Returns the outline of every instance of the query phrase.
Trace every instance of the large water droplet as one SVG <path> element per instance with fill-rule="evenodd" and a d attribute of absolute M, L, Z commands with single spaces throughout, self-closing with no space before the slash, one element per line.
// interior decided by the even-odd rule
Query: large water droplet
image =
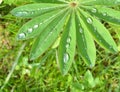
<path fill-rule="evenodd" d="M 35 30 L 37 27 L 38 29 L 38 25 L 34 25 Z"/>
<path fill-rule="evenodd" d="M 71 39 L 69 36 L 67 39 L 67 43 L 70 43 Z"/>
<path fill-rule="evenodd" d="M 83 31 L 82 27 L 81 29 L 80 27 L 79 32 L 82 33 Z"/>
<path fill-rule="evenodd" d="M 30 33 L 34 30 L 31 28 L 30 28 L 28 29 L 28 33 Z"/>
<path fill-rule="evenodd" d="M 24 39 L 25 37 L 25 33 L 20 33 L 18 36 L 19 39 Z"/>
<path fill-rule="evenodd" d="M 95 9 L 94 7 L 91 11 L 94 13 L 98 12 L 97 11 L 96 7 Z"/>
<path fill-rule="evenodd" d="M 87 22 L 90 24 L 94 23 L 93 22 L 91 18 L 87 18 Z"/>
<path fill-rule="evenodd" d="M 67 63 L 69 59 L 69 55 L 70 54 L 66 53 L 65 52 L 63 60 L 65 64 L 66 63 Z"/>
<path fill-rule="evenodd" d="M 22 16 L 28 14 L 28 12 L 23 11 L 25 12 L 22 11 L 20 11 L 16 13 L 16 16 Z"/>

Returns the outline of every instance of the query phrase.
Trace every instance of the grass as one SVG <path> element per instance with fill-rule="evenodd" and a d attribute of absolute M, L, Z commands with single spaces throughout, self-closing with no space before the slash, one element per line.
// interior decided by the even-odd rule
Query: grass
<path fill-rule="evenodd" d="M 1 92 L 53 92 L 119 92 L 120 88 L 120 53 L 112 54 L 104 50 L 96 44 L 97 50 L 97 56 L 96 63 L 95 67 L 91 68 L 87 67 L 80 57 L 78 55 L 76 50 L 76 52 L 75 61 L 72 66 L 69 72 L 66 76 L 62 76 L 59 70 L 56 60 L 56 49 L 51 49 L 51 48 L 43 55 L 37 59 L 33 61 L 29 61 L 29 53 L 33 41 L 29 40 L 25 47 L 25 43 L 21 41 L 16 41 L 15 38 L 16 35 L 18 30 L 27 20 L 19 19 L 15 17 L 11 16 L 10 11 L 11 10 L 16 6 L 18 6 L 26 3 L 26 1 L 22 0 L 20 1 L 22 2 L 15 2 L 9 5 L 6 3 L 2 3 L 0 7 L 1 16 L 0 19 L 0 84 Z M 118 46 L 119 49 L 120 47 L 120 40 L 119 42 L 120 36 L 120 26 L 104 23 L 107 28 L 108 28 L 116 42 Z M 94 79 L 96 82 L 95 86 L 93 87 L 88 83 L 89 81 L 85 79 L 85 75 L 88 70 L 90 70 Z M 117 9 L 120 10 L 119 6 Z"/>

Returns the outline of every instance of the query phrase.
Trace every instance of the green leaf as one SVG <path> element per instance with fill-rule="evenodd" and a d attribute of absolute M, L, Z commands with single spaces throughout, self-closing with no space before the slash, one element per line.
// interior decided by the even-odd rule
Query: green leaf
<path fill-rule="evenodd" d="M 81 13 L 81 17 L 84 22 L 86 25 L 88 29 L 92 35 L 99 45 L 100 45 L 107 50 L 111 52 L 117 52 L 118 51 L 117 48 L 116 44 L 113 39 L 109 32 L 108 31 L 104 26 L 104 25 L 100 23 L 100 21 L 91 16 L 87 13 L 81 10 L 80 9 Z"/>
<path fill-rule="evenodd" d="M 23 40 L 36 37 L 36 36 L 40 35 L 41 32 L 48 26 L 49 26 L 49 23 L 50 25 L 52 21 L 57 17 L 63 13 L 67 12 L 66 11 L 66 9 L 64 9 L 60 11 L 60 10 L 53 11 L 49 13 L 47 13 L 33 19 L 22 26 L 19 31 L 17 35 L 17 39 L 19 40 Z"/>
<path fill-rule="evenodd" d="M 89 84 L 92 88 L 96 86 L 94 85 L 96 85 L 92 74 L 88 69 L 84 76 L 84 78 Z"/>
<path fill-rule="evenodd" d="M 71 65 L 74 60 L 75 51 L 76 43 L 76 33 L 75 22 L 75 18 L 74 13 L 73 13 L 70 18 L 67 24 L 66 25 L 65 29 L 61 38 L 61 39 L 58 51 L 58 58 L 60 69 L 63 75 L 67 74 L 68 70 L 69 70 Z"/>
<path fill-rule="evenodd" d="M 85 0 L 81 3 L 84 5 L 104 5 L 109 6 L 120 5 L 120 0 Z"/>
<path fill-rule="evenodd" d="M 63 0 L 33 0 L 33 1 L 45 3 L 69 3 L 67 1 Z"/>
<path fill-rule="evenodd" d="M 91 14 L 96 16 L 97 17 L 98 17 L 103 20 L 113 23 L 118 24 L 120 24 L 120 11 L 117 11 L 117 10 L 105 7 L 100 7 L 96 6 L 98 7 L 86 7 L 86 8 Z"/>
<path fill-rule="evenodd" d="M 56 16 L 58 17 L 54 19 L 51 23 L 52 24 L 48 24 L 50 25 L 46 27 L 46 28 L 37 39 L 34 44 L 31 51 L 30 56 L 31 60 L 35 59 L 44 53 L 48 48 L 49 47 L 51 46 L 58 36 L 61 31 L 65 21 L 66 21 L 66 18 L 68 14 L 68 11 L 66 14 L 64 13 L 59 16 Z"/>
<path fill-rule="evenodd" d="M 18 7 L 12 10 L 11 13 L 15 16 L 19 17 L 28 18 L 39 16 L 42 14 L 47 13 L 45 12 L 50 12 L 50 11 L 59 9 L 64 8 L 69 5 L 67 4 L 54 4 L 44 3 L 40 3 L 38 4 L 30 4 Z"/>
<path fill-rule="evenodd" d="M 91 34 L 90 35 L 89 31 L 84 23 L 80 17 L 79 18 L 80 14 L 78 13 L 77 12 L 76 18 L 76 22 L 77 34 L 76 32 L 77 36 L 77 46 L 80 54 L 84 60 L 89 66 L 93 67 L 95 64 L 96 54 L 96 50 L 95 46 L 94 41 Z"/>

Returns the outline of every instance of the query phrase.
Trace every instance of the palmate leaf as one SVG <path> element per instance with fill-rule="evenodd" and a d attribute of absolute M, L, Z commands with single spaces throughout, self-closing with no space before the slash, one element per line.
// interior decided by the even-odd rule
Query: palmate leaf
<path fill-rule="evenodd" d="M 51 46 L 58 36 L 59 34 L 62 30 L 61 30 L 63 26 L 65 21 L 66 21 L 66 18 L 68 14 L 68 11 L 65 15 L 64 13 L 59 16 L 56 16 L 58 17 L 54 19 L 51 23 L 52 24 L 49 24 L 46 28 L 42 34 L 41 32 L 41 34 L 37 39 L 34 44 L 32 48 L 30 56 L 32 61 L 34 59 L 35 59 L 45 52 L 47 49 L 47 48 Z"/>
<path fill-rule="evenodd" d="M 38 17 L 33 19 L 22 26 L 19 31 L 17 35 L 17 39 L 19 40 L 23 40 L 31 38 L 33 38 L 41 33 L 54 19 L 62 14 L 66 12 L 66 9 L 60 10 L 59 9 L 48 13 L 46 13 Z"/>
<path fill-rule="evenodd" d="M 87 30 L 86 26 L 80 17 L 80 15 L 81 14 L 77 13 L 76 18 L 76 23 L 77 33 L 76 31 L 77 35 L 77 44 L 79 51 L 79 52 L 82 57 L 86 62 L 90 67 L 91 65 L 91 67 L 95 65 L 96 54 L 96 50 L 95 46 L 94 41 L 92 38 L 91 33 L 90 35 L 88 28 Z"/>
<path fill-rule="evenodd" d="M 119 11 L 115 11 L 115 10 L 109 7 L 120 4 L 120 0 L 48 0 L 50 1 L 46 0 L 44 1 L 42 0 L 40 1 L 45 3 L 31 4 L 21 6 L 12 10 L 11 13 L 16 16 L 18 17 L 29 18 L 34 18 L 28 22 L 24 25 L 22 26 L 17 35 L 17 39 L 20 40 L 25 40 L 31 38 L 36 38 L 34 43 L 30 54 L 30 59 L 32 60 L 37 58 L 45 52 L 49 47 L 53 45 L 54 41 L 56 40 L 58 36 L 61 38 L 60 43 L 58 47 L 58 58 L 59 66 L 61 71 L 65 76 L 69 70 L 72 64 L 73 61 L 74 63 L 74 58 L 76 46 L 77 44 L 77 51 L 78 49 L 80 55 L 86 63 L 86 64 L 90 66 L 94 66 L 95 64 L 96 54 L 96 50 L 94 42 L 94 40 L 100 45 L 107 50 L 111 52 L 115 52 L 117 51 L 117 47 L 113 39 L 108 31 L 104 26 L 98 19 L 98 18 L 112 23 L 119 24 L 120 22 L 120 17 L 119 19 L 120 14 Z"/>
<path fill-rule="evenodd" d="M 32 0 L 34 1 L 42 3 L 68 3 L 68 1 L 62 0 Z"/>
<path fill-rule="evenodd" d="M 51 4 L 47 3 L 49 4 L 45 3 L 47 4 L 41 3 L 39 4 L 30 4 L 22 6 L 16 8 L 11 11 L 12 14 L 18 17 L 28 18 L 37 17 L 35 16 L 40 16 L 42 14 L 49 12 L 53 10 L 55 10 L 63 8 L 67 6 L 67 4 Z"/>
<path fill-rule="evenodd" d="M 74 60 L 75 49 L 76 45 L 76 34 L 75 21 L 75 17 L 74 12 L 73 12 L 66 26 L 62 36 L 61 39 L 60 44 L 58 50 L 58 60 L 60 65 L 60 69 L 63 75 L 64 74 L 65 76 L 65 73 L 66 75 L 71 65 Z"/>
<path fill-rule="evenodd" d="M 83 5 L 102 5 L 109 6 L 120 5 L 120 0 L 84 0 L 83 3 Z"/>
<path fill-rule="evenodd" d="M 105 7 L 98 6 L 96 7 L 87 7 L 83 8 L 86 9 L 93 15 L 94 15 L 99 18 L 106 21 L 117 24 L 120 24 L 120 11 L 117 11 L 117 10 Z"/>
<path fill-rule="evenodd" d="M 99 20 L 96 19 L 91 16 L 82 10 L 80 10 L 81 14 L 81 17 L 84 22 L 93 36 L 94 38 L 98 43 L 100 45 L 104 48 L 111 52 L 117 52 L 117 50 L 118 52 L 117 47 L 112 37 L 108 31 L 99 21 Z"/>

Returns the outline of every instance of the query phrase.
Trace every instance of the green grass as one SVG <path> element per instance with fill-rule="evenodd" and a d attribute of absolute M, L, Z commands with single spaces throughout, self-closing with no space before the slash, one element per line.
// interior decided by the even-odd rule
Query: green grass
<path fill-rule="evenodd" d="M 91 68 L 87 67 L 83 61 L 78 55 L 76 50 L 75 63 L 74 62 L 68 74 L 64 76 L 61 74 L 58 66 L 56 60 L 56 49 L 50 49 L 44 54 L 36 60 L 32 61 L 29 60 L 29 52 L 31 48 L 33 41 L 30 40 L 26 43 L 22 41 L 16 41 L 15 37 L 19 28 L 28 20 L 19 19 L 15 17 L 11 16 L 10 11 L 11 10 L 16 6 L 18 6 L 27 3 L 23 1 L 25 0 L 21 0 L 22 3 L 15 2 L 10 5 L 6 3 L 2 3 L 0 7 L 0 13 L 2 17 L 0 17 L 0 88 L 2 88 L 1 92 L 53 92 L 119 92 L 120 88 L 120 53 L 112 54 L 104 50 L 96 44 L 97 50 L 97 56 L 96 63 L 95 67 Z M 109 24 L 104 23 L 112 35 L 116 42 L 118 46 L 118 47 L 120 51 L 120 26 Z M 96 80 L 96 84 L 93 88 L 88 82 L 89 81 L 85 79 L 85 75 L 88 70 L 90 70 L 94 79 Z M 114 7 L 119 10 L 120 10 L 120 8 L 118 7 Z M 7 82 L 6 80 L 7 77 Z"/>

